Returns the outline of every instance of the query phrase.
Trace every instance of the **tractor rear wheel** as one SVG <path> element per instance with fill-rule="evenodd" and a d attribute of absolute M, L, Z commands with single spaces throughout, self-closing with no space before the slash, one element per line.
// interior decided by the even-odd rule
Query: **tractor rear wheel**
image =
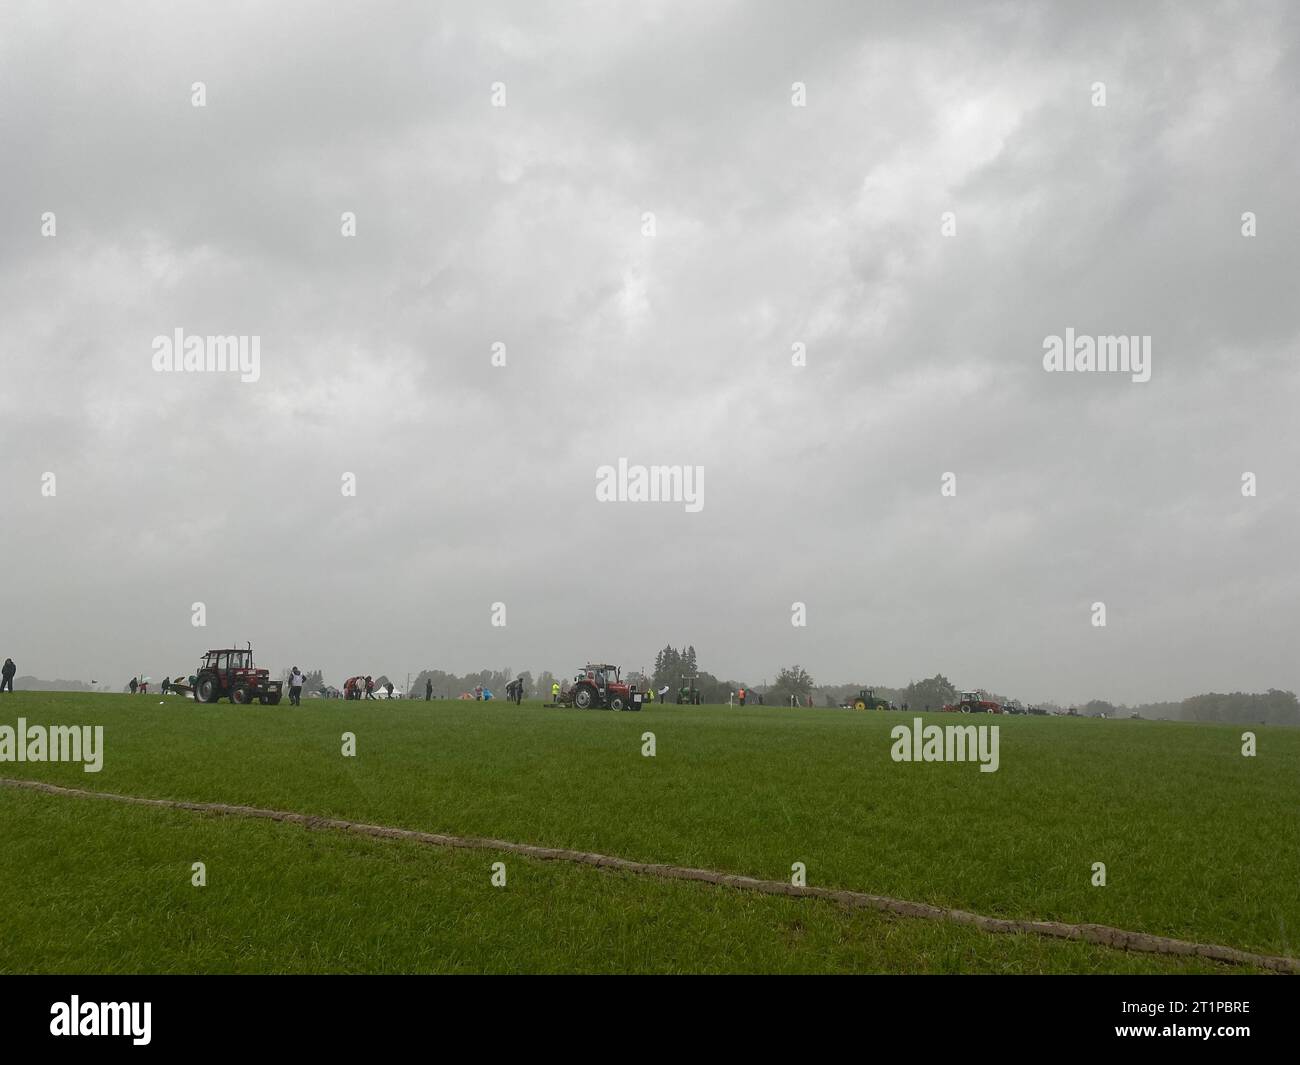
<path fill-rule="evenodd" d="M 214 703 L 218 701 L 220 694 L 215 678 L 211 677 L 202 677 L 197 682 L 194 691 L 196 701 L 202 703 Z"/>
<path fill-rule="evenodd" d="M 232 703 L 242 705 L 246 705 L 252 700 L 248 688 L 243 685 L 238 685 L 231 691 L 230 698 Z"/>
<path fill-rule="evenodd" d="M 861 699 L 854 702 L 854 709 L 859 710 L 865 710 L 867 705 L 865 701 Z"/>

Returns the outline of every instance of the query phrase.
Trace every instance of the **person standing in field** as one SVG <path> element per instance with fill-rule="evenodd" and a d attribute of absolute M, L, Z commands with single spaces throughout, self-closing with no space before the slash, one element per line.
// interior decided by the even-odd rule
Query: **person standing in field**
<path fill-rule="evenodd" d="M 747 694 L 746 690 L 743 686 L 738 689 L 738 696 L 739 706 L 743 708 L 745 706 Z"/>
<path fill-rule="evenodd" d="M 390 681 L 386 683 L 385 688 L 387 695 L 388 699 L 391 700 L 393 696 L 394 688 L 394 684 Z"/>
<path fill-rule="evenodd" d="M 364 685 L 365 695 L 365 699 L 372 700 L 375 698 L 374 693 L 374 682 L 372 677 L 368 675 L 365 678 Z"/>
<path fill-rule="evenodd" d="M 554 681 L 551 687 L 552 703 L 558 703 L 561 689 L 558 681 Z"/>
<path fill-rule="evenodd" d="M 433 688 L 431 678 L 426 678 L 426 686 L 425 701 L 431 701 L 432 693 Z"/>
<path fill-rule="evenodd" d="M 7 657 L 0 672 L 0 692 L 6 691 L 13 692 L 13 679 L 16 672 L 16 666 L 12 659 Z"/>
<path fill-rule="evenodd" d="M 289 697 L 290 705 L 296 706 L 300 706 L 301 692 L 304 681 L 304 676 L 297 666 L 294 666 L 290 674 L 289 681 Z"/>

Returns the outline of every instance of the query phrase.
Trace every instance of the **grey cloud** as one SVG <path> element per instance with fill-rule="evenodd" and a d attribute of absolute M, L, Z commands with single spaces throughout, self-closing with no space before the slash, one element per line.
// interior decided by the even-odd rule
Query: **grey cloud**
<path fill-rule="evenodd" d="M 755 682 L 798 659 L 819 679 L 901 682 L 942 669 L 959 682 L 1035 698 L 1145 700 L 1205 690 L 1300 685 L 1285 636 L 1295 630 L 1296 314 L 1296 15 L 1290 6 L 844 5 L 388 5 L 340 8 L 9 6 L 4 17 L 0 93 L 6 160 L 0 179 L 0 330 L 8 615 L 0 635 L 24 672 L 57 676 L 174 672 L 213 640 L 251 638 L 273 664 L 390 672 L 497 665 L 564 670 L 588 654 L 639 665 L 667 640 L 695 642 L 705 669 Z M 1068 328 L 1153 335 L 1156 367 L 1148 385 L 1041 372 L 1042 337 Z M 180 325 L 192 333 L 259 333 L 264 376 L 257 385 L 149 369 L 150 339 Z M 595 467 L 618 460 L 706 466 L 706 509 L 597 504 Z M 189 627 L 191 601 L 209 603 L 208 632 Z M 1086 624 L 1095 598 L 1111 609 L 1104 633 Z M 807 631 L 788 625 L 792 600 L 810 604 Z M 1240 498 L 1241 471 L 1260 474 L 1260 498 Z M 1260 236 L 1239 236 L 1241 211 L 1258 212 Z M 58 211 L 59 237 L 39 237 L 43 210 Z M 208 83 L 209 108 L 188 106 L 193 80 Z M 58 498 L 38 496 L 42 471 L 58 472 Z M 487 624 L 494 600 L 511 609 L 505 631 Z M 957 472 L 958 498 L 939 498 L 939 475 Z M 358 213 L 358 237 L 339 237 L 341 211 Z M 495 80 L 508 83 L 509 107 L 487 105 Z M 789 107 L 794 80 L 808 83 L 809 107 Z M 1090 107 L 1092 81 L 1108 83 L 1108 107 Z M 808 368 L 790 368 L 792 342 L 808 344 Z M 489 366 L 492 342 L 508 344 L 508 368 Z M 358 474 L 358 498 L 339 494 L 342 472 Z M 952 210 L 959 235 L 939 236 L 940 213 Z M 658 236 L 640 236 L 641 212 L 656 213 Z"/>

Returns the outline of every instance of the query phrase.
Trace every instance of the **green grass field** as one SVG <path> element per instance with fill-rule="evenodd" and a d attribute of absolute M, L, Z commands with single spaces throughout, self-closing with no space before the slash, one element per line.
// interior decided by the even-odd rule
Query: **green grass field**
<path fill-rule="evenodd" d="M 1001 768 L 984 775 L 975 764 L 893 763 L 889 729 L 914 715 L 824 710 L 659 707 L 621 714 L 458 702 L 307 702 L 302 708 L 209 706 L 156 697 L 19 693 L 0 700 L 0 724 L 104 724 L 104 770 L 88 775 L 76 764 L 0 763 L 0 776 L 148 797 L 246 804 L 424 830 L 537 843 L 787 880 L 793 861 L 806 863 L 809 883 L 878 893 L 995 915 L 1093 922 L 1275 954 L 1296 954 L 1300 911 L 1300 731 L 1258 727 L 1259 756 L 1241 756 L 1241 727 L 1061 718 L 989 718 L 1001 727 Z M 291 826 L 0 789 L 0 883 L 8 917 L 0 953 L 1 971 L 455 971 L 1188 972 L 1214 966 L 842 909 L 826 902 L 777 898 L 487 853 L 349 837 Z M 506 860 L 508 886 L 490 885 L 490 865 Z M 207 863 L 208 887 L 189 885 L 194 861 Z M 1091 865 L 1106 862 L 1108 886 L 1091 887 Z M 356 758 L 339 753 L 345 730 L 357 736 Z M 640 754 L 646 730 L 656 733 L 657 757 Z"/>

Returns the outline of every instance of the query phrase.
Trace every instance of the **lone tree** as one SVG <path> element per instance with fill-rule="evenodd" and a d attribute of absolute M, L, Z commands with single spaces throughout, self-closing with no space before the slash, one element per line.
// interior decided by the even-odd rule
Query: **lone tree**
<path fill-rule="evenodd" d="M 911 709 L 937 709 L 945 705 L 956 704 L 958 697 L 958 692 L 954 685 L 940 673 L 933 678 L 910 683 L 904 693 L 904 700 Z"/>
<path fill-rule="evenodd" d="M 813 688 L 813 678 L 798 664 L 788 667 L 782 667 L 767 697 L 774 702 L 789 702 L 790 696 L 794 695 L 804 700 Z"/>

